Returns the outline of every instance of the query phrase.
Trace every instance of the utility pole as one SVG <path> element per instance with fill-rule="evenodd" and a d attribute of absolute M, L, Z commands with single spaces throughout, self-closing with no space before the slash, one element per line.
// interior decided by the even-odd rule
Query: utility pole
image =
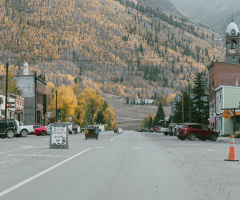
<path fill-rule="evenodd" d="M 182 122 L 183 124 L 184 122 L 184 100 L 183 99 L 184 99 L 182 94 Z"/>
<path fill-rule="evenodd" d="M 56 117 L 55 121 L 57 124 L 57 89 L 56 92 Z"/>
<path fill-rule="evenodd" d="M 7 119 L 7 99 L 8 85 L 8 67 L 9 65 L 7 61 L 6 66 L 6 84 L 5 99 L 5 119 Z"/>

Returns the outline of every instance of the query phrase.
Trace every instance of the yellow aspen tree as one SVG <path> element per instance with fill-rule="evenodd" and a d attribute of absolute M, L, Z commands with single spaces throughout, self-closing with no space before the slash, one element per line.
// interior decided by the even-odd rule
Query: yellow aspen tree
<path fill-rule="evenodd" d="M 108 105 L 108 106 L 103 113 L 104 115 L 104 119 L 107 124 L 108 124 L 108 128 L 111 129 L 115 129 L 117 126 L 115 118 L 116 115 L 115 110 L 111 105 Z"/>

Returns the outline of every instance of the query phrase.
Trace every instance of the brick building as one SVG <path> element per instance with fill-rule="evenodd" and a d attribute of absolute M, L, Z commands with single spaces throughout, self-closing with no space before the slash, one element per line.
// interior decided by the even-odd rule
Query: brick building
<path fill-rule="evenodd" d="M 28 64 L 25 62 L 23 66 L 23 74 L 15 77 L 16 78 L 18 87 L 22 90 L 22 95 L 24 98 L 24 125 L 45 125 L 46 111 L 45 106 L 47 105 L 43 102 L 45 102 L 46 94 L 46 84 L 44 76 L 37 76 L 36 71 L 33 76 L 28 74 Z"/>
<path fill-rule="evenodd" d="M 216 107 L 217 101 L 221 101 L 225 97 L 217 97 L 216 93 L 219 91 L 219 88 L 226 88 L 223 86 L 232 86 L 239 87 L 240 75 L 240 34 L 239 30 L 237 26 L 233 21 L 228 26 L 226 32 L 225 41 L 226 39 L 226 51 L 225 58 L 224 62 L 213 62 L 208 66 L 209 78 L 209 106 L 210 116 L 209 120 L 210 122 L 210 126 L 214 127 L 215 129 L 224 134 L 224 124 L 228 123 L 233 124 L 233 118 L 227 121 L 222 118 L 222 114 L 224 107 L 223 103 L 219 104 L 222 105 L 220 111 L 216 112 Z"/>

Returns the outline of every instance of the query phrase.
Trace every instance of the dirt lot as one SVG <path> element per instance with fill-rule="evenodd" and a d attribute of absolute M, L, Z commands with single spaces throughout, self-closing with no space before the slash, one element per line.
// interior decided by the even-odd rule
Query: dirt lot
<path fill-rule="evenodd" d="M 116 120 L 118 124 L 118 126 L 124 129 L 133 130 L 138 126 L 139 126 L 143 119 L 149 115 L 155 115 L 157 111 L 157 106 L 153 105 L 138 105 L 126 104 L 126 99 L 119 96 L 108 94 L 103 95 L 103 96 L 107 102 L 115 108 L 116 114 Z M 166 117 L 169 117 L 171 112 L 171 108 L 169 107 L 164 107 L 164 110 Z"/>

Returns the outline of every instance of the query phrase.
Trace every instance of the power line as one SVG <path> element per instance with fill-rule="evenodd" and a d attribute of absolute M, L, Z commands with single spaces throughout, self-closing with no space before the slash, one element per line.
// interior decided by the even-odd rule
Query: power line
<path fill-rule="evenodd" d="M 30 61 L 63 61 L 80 62 L 106 62 L 125 63 L 123 62 L 130 63 L 171 63 L 173 62 L 181 64 L 182 63 L 190 63 L 195 64 L 193 63 L 204 64 L 209 64 L 213 61 L 208 60 L 210 61 L 187 61 L 179 62 L 175 60 L 168 61 L 158 60 L 117 60 L 103 59 L 105 60 L 97 59 L 87 59 L 89 60 L 81 59 L 50 59 L 43 58 L 45 59 L 39 58 L 25 58 L 27 59 L 21 58 L 0 58 L 1 61 L 12 60 L 18 60 L 18 59 Z"/>

